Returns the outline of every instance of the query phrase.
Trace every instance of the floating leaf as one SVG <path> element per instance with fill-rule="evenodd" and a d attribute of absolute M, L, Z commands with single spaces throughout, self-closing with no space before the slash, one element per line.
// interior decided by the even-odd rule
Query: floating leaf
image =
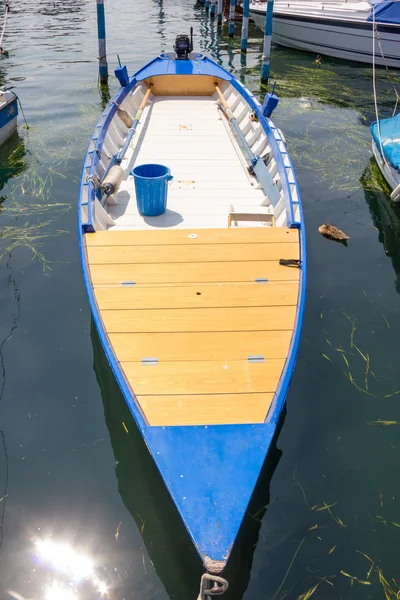
<path fill-rule="evenodd" d="M 130 432 L 128 430 L 127 427 L 123 421 L 122 423 L 123 427 L 127 434 L 128 433 Z"/>
<path fill-rule="evenodd" d="M 329 551 L 328 553 L 329 555 L 332 554 L 335 550 L 337 546 L 335 544 Z"/>

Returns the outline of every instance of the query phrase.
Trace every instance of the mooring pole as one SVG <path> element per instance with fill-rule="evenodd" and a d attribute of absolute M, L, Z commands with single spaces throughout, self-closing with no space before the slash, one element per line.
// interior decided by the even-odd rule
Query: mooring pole
<path fill-rule="evenodd" d="M 273 0 L 268 0 L 266 14 L 264 29 L 264 41 L 262 62 L 261 79 L 261 83 L 268 83 L 268 81 L 270 70 L 270 57 L 271 49 L 272 31 L 273 9 Z"/>
<path fill-rule="evenodd" d="M 209 10 L 210 6 L 210 0 L 206 0 L 205 5 L 206 10 Z"/>
<path fill-rule="evenodd" d="M 235 23 L 234 18 L 235 20 L 235 9 L 236 1 L 234 0 L 230 0 L 229 22 L 229 28 L 228 33 L 229 37 L 233 37 L 234 35 Z"/>
<path fill-rule="evenodd" d="M 218 23 L 219 25 L 222 24 L 223 3 L 223 0 L 218 0 L 218 7 L 217 11 L 218 15 Z"/>
<path fill-rule="evenodd" d="M 242 26 L 241 51 L 245 53 L 247 50 L 248 34 L 249 16 L 250 0 L 244 0 L 243 5 L 243 13 Z"/>
<path fill-rule="evenodd" d="M 97 14 L 98 36 L 99 60 L 99 69 L 100 83 L 105 85 L 108 81 L 108 68 L 106 54 L 106 40 L 105 19 L 104 4 L 104 0 L 97 0 Z"/>
<path fill-rule="evenodd" d="M 213 19 L 215 17 L 216 9 L 216 1 L 218 0 L 211 0 L 210 15 Z"/>

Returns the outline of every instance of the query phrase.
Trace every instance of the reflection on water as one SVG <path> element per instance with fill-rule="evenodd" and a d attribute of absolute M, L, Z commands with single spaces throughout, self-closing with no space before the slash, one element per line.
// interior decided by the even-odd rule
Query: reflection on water
<path fill-rule="evenodd" d="M 367 167 L 361 179 L 364 190 L 365 198 L 369 208 L 373 222 L 379 234 L 378 238 L 380 243 L 383 244 L 386 255 L 390 257 L 396 276 L 395 288 L 400 295 L 400 205 L 390 201 L 389 194 L 379 188 L 387 189 L 379 168 L 374 158 L 371 158 Z"/>

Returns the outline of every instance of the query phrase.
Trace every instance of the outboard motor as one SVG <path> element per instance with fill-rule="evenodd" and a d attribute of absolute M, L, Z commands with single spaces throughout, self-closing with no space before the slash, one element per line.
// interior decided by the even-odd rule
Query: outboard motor
<path fill-rule="evenodd" d="M 178 60 L 188 60 L 189 54 L 193 49 L 193 27 L 190 30 L 190 38 L 187 34 L 178 35 L 176 38 L 174 48 Z"/>

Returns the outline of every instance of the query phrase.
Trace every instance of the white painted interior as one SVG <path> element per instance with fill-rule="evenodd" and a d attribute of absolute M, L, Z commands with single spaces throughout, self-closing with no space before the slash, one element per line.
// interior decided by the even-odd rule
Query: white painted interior
<path fill-rule="evenodd" d="M 286 214 L 282 188 L 276 162 L 261 124 L 250 119 L 251 110 L 240 94 L 230 85 L 224 83 L 222 90 L 229 105 L 239 122 L 241 129 L 254 153 L 263 156 L 270 152 L 271 158 L 268 168 L 280 192 L 281 198 L 278 205 L 274 208 L 255 177 L 248 174 L 247 168 L 249 161 L 238 144 L 225 115 L 221 109 L 218 96 L 192 97 L 155 96 L 151 94 L 136 133 L 121 165 L 125 172 L 125 177 L 118 191 L 106 206 L 110 222 L 96 210 L 96 219 L 101 219 L 100 228 L 127 229 L 177 228 L 216 228 L 228 226 L 228 214 L 234 212 L 266 215 L 266 220 L 244 221 L 233 221 L 232 226 L 273 226 L 269 215 L 274 214 L 277 226 L 286 226 Z M 144 163 L 158 163 L 169 167 L 174 178 L 168 188 L 167 212 L 157 217 L 143 217 L 138 212 L 133 178 L 130 174 L 133 167 Z M 114 155 L 123 145 L 128 129 L 116 113 L 105 138 L 99 168 L 99 178 L 103 177 L 110 156 Z M 139 84 L 121 105 L 134 117 L 147 89 L 144 84 Z M 293 172 L 288 168 L 292 194 L 296 193 Z M 274 130 L 277 140 L 281 139 L 278 130 Z"/>

